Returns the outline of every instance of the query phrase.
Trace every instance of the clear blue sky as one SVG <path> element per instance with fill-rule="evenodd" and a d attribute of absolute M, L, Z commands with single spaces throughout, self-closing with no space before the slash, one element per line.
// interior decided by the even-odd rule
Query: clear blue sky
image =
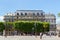
<path fill-rule="evenodd" d="M 33 9 L 34 10 L 35 9 L 39 9 L 45 11 L 46 13 L 51 12 L 55 14 L 57 17 L 57 13 L 59 13 L 60 11 L 60 0 L 0 0 L 0 16 L 4 16 L 7 12 L 16 12 L 14 11 L 19 10 L 23 9 L 21 10 L 30 9 L 28 10 Z"/>

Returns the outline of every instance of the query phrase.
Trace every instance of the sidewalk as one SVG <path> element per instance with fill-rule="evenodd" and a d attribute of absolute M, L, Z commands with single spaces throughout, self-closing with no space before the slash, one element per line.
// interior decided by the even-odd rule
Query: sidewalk
<path fill-rule="evenodd" d="M 10 36 L 4 37 L 6 36 L 0 36 L 0 40 L 55 40 L 60 40 L 60 38 L 56 36 L 50 36 L 52 37 L 44 35 L 42 38 L 43 39 L 40 39 L 40 36 L 34 37 L 36 36 Z"/>

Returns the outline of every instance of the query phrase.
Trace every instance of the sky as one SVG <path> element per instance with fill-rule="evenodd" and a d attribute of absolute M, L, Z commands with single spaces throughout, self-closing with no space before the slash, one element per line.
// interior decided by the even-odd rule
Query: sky
<path fill-rule="evenodd" d="M 60 11 L 60 0 L 0 0 L 0 21 L 4 21 L 3 20 L 4 17 L 3 17 L 6 13 L 11 12 L 15 12 L 17 10 L 34 10 L 39 9 L 37 10 L 42 10 L 46 13 L 49 13 L 50 12 L 56 15 L 56 22 L 57 24 L 60 23 L 60 17 L 57 16 L 57 15 Z"/>

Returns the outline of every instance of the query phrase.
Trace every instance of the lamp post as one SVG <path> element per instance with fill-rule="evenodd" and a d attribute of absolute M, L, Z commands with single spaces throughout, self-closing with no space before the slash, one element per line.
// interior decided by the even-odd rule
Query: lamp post
<path fill-rule="evenodd" d="M 7 22 L 6 20 L 5 31 L 5 35 L 4 33 L 5 37 L 7 37 L 6 33 L 7 33 L 6 29 L 7 31 L 6 26 L 7 28 Z"/>
<path fill-rule="evenodd" d="M 36 35 L 36 21 L 34 25 L 35 29 L 35 37 Z"/>

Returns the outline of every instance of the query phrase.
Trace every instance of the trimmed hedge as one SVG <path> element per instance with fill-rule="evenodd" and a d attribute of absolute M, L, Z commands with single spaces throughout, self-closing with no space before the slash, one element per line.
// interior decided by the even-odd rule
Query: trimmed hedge
<path fill-rule="evenodd" d="M 49 30 L 49 23 L 45 22 L 35 21 L 19 21 L 15 22 L 3 22 L 5 23 L 1 22 L 0 23 L 0 32 L 4 30 L 10 30 L 15 29 L 13 30 L 18 30 L 22 32 L 33 32 L 31 31 L 38 32 L 48 32 Z M 6 26 L 6 29 L 5 28 Z"/>
<path fill-rule="evenodd" d="M 0 22 L 0 32 L 4 32 L 3 31 L 5 28 L 5 26 L 3 22 Z"/>
<path fill-rule="evenodd" d="M 34 30 L 34 32 L 40 32 L 49 31 L 49 23 L 45 22 L 35 21 L 17 21 L 19 22 L 15 22 L 15 29 L 18 30 L 22 31 L 23 32 L 32 32 Z M 44 25 L 48 25 L 45 27 L 44 29 Z M 34 29 L 32 29 L 33 27 Z M 35 25 L 35 23 L 36 23 L 36 24 Z M 36 26 L 36 27 L 35 28 L 35 26 Z"/>

